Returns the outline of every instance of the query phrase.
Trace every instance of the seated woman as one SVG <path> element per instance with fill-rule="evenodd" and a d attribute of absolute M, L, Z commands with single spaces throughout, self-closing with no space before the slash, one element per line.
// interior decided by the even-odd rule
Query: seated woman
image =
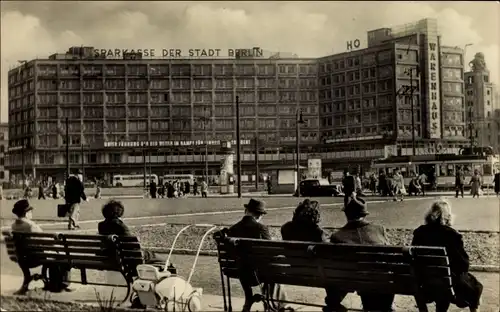
<path fill-rule="evenodd" d="M 118 201 L 114 200 L 110 200 L 103 206 L 102 210 L 102 214 L 105 219 L 98 224 L 98 234 L 103 235 L 131 236 L 132 235 L 127 225 L 121 219 L 124 213 L 124 207 L 122 203 Z M 142 250 L 146 263 L 151 264 L 157 264 L 164 263 L 163 259 L 158 258 L 157 255 L 152 252 Z"/>
<path fill-rule="evenodd" d="M 326 234 L 319 225 L 320 220 L 319 203 L 316 201 L 311 201 L 307 199 L 298 205 L 294 213 L 292 220 L 284 224 L 281 228 L 282 239 L 285 240 L 305 241 L 314 242 L 328 242 L 328 238 Z"/>
<path fill-rule="evenodd" d="M 452 219 L 451 204 L 442 199 L 433 203 L 430 209 L 425 216 L 425 224 L 416 229 L 413 234 L 412 245 L 421 246 L 445 247 L 450 263 L 453 287 L 455 292 L 455 298 L 452 302 L 460 308 L 469 307 L 471 312 L 477 312 L 479 307 L 483 286 L 473 275 L 468 272 L 469 266 L 469 257 L 465 250 L 461 234 L 451 227 L 452 223 Z M 427 311 L 426 302 L 436 301 L 436 312 L 443 312 L 447 311 L 451 302 L 449 299 L 439 298 L 423 298 L 420 300 L 417 299 L 420 311 Z"/>

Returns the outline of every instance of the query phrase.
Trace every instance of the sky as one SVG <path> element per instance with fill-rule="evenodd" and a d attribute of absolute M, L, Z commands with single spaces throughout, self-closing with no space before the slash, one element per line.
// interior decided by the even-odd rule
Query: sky
<path fill-rule="evenodd" d="M 148 49 L 176 48 L 186 50 L 190 48 L 214 48 L 225 49 L 257 46 L 270 51 L 292 52 L 302 57 L 316 57 L 346 51 L 346 41 L 357 39 L 361 40 L 361 48 L 366 47 L 366 31 L 379 28 L 395 26 L 428 17 L 437 18 L 444 45 L 463 47 L 472 42 L 466 52 L 466 61 L 472 60 L 475 52 L 483 52 L 493 81 L 498 83 L 500 76 L 500 4 L 496 2 L 466 1 L 402 2 L 313 2 L 257 2 L 160 2 L 138 1 L 63 1 L 59 2 L 43 1 L 1 1 L 1 88 L 0 121 L 7 122 L 7 72 L 21 60 L 29 60 L 37 57 L 44 58 L 53 53 L 65 53 L 70 46 L 93 46 L 97 48 Z"/>

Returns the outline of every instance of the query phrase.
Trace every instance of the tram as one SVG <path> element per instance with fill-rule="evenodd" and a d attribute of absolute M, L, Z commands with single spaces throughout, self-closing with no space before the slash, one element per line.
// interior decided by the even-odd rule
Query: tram
<path fill-rule="evenodd" d="M 456 171 L 461 167 L 465 173 L 467 185 L 473 173 L 477 168 L 483 179 L 483 185 L 490 188 L 493 183 L 494 174 L 500 169 L 500 156 L 489 153 L 475 154 L 471 155 L 468 153 L 461 153 L 460 155 L 452 154 L 421 155 L 413 156 L 392 156 L 384 159 L 374 160 L 371 167 L 378 172 L 382 170 L 388 173 L 393 171 L 394 169 L 399 168 L 405 180 L 405 184 L 408 185 L 413 174 L 419 175 L 423 173 L 429 176 L 433 175 L 436 177 L 437 187 L 442 188 L 454 187 Z"/>

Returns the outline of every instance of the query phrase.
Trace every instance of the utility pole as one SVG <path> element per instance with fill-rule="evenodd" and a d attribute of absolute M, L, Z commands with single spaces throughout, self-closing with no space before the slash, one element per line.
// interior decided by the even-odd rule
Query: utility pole
<path fill-rule="evenodd" d="M 259 182 L 259 157 L 259 149 L 258 138 L 258 134 L 256 133 L 254 142 L 255 154 L 255 187 L 256 191 L 258 190 Z"/>
<path fill-rule="evenodd" d="M 301 181 L 300 170 L 300 125 L 304 123 L 302 112 L 300 109 L 297 109 L 296 114 L 296 169 L 297 191 L 297 196 L 300 197 L 300 182 Z"/>
<path fill-rule="evenodd" d="M 473 132 L 474 128 L 473 119 L 473 106 L 471 105 L 469 105 L 469 131 L 470 135 L 469 140 L 470 138 L 470 143 L 471 151 L 473 150 L 474 144 Z"/>
<path fill-rule="evenodd" d="M 69 133 L 69 119 L 67 116 L 65 120 L 66 130 L 66 172 L 66 177 L 67 179 L 70 175 L 70 164 L 69 147 L 69 138 L 70 140 Z"/>
<path fill-rule="evenodd" d="M 237 168 L 238 198 L 242 198 L 241 181 L 241 149 L 240 128 L 240 113 L 239 100 L 239 96 L 236 96 L 236 128 L 237 150 Z"/>
<path fill-rule="evenodd" d="M 146 176 L 147 169 L 146 156 L 146 147 L 144 144 L 142 149 L 143 157 L 143 186 L 145 190 L 147 185 Z"/>
<path fill-rule="evenodd" d="M 206 183 L 208 184 L 208 176 L 209 172 L 208 165 L 208 149 L 207 130 L 207 124 L 210 120 L 207 116 L 206 112 L 207 110 L 205 106 L 204 110 L 204 114 L 202 118 L 203 124 L 204 135 L 205 153 L 204 161 L 205 163 L 205 175 L 204 173 L 205 178 L 204 178 Z"/>
<path fill-rule="evenodd" d="M 81 147 L 81 162 L 82 178 L 82 182 L 84 182 L 85 176 L 85 168 L 84 151 L 84 146 L 82 142 Z"/>
<path fill-rule="evenodd" d="M 25 164 L 25 150 L 24 141 L 23 144 L 21 147 L 22 166 L 22 180 L 23 190 L 26 186 L 26 181 Z"/>

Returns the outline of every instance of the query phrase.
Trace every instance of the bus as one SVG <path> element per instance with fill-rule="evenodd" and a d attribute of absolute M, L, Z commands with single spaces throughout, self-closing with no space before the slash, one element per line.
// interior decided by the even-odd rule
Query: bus
<path fill-rule="evenodd" d="M 114 175 L 113 180 L 113 186 L 118 187 L 143 187 L 144 179 L 144 175 L 139 174 L 135 174 L 133 175 Z M 152 179 L 157 185 L 158 183 L 158 176 L 155 174 L 147 174 L 146 177 L 146 185 L 149 186 L 149 183 Z"/>
<path fill-rule="evenodd" d="M 190 174 L 167 174 L 163 176 L 163 183 L 169 182 L 171 183 L 176 181 L 179 182 L 189 182 L 191 186 L 192 185 L 193 185 L 195 181 L 194 175 Z"/>
<path fill-rule="evenodd" d="M 454 187 L 456 170 L 461 167 L 466 175 L 466 185 L 468 185 L 470 178 L 477 168 L 483 179 L 483 185 L 488 186 L 492 185 L 495 172 L 500 169 L 500 159 L 499 155 L 466 155 L 444 154 L 437 154 L 435 155 L 405 156 L 392 156 L 384 159 L 374 160 L 371 167 L 378 172 L 382 169 L 391 173 L 394 169 L 399 168 L 405 180 L 405 185 L 409 185 L 411 178 L 411 173 L 421 174 L 423 173 L 429 176 L 433 171 L 437 181 L 437 187 L 444 188 Z"/>

